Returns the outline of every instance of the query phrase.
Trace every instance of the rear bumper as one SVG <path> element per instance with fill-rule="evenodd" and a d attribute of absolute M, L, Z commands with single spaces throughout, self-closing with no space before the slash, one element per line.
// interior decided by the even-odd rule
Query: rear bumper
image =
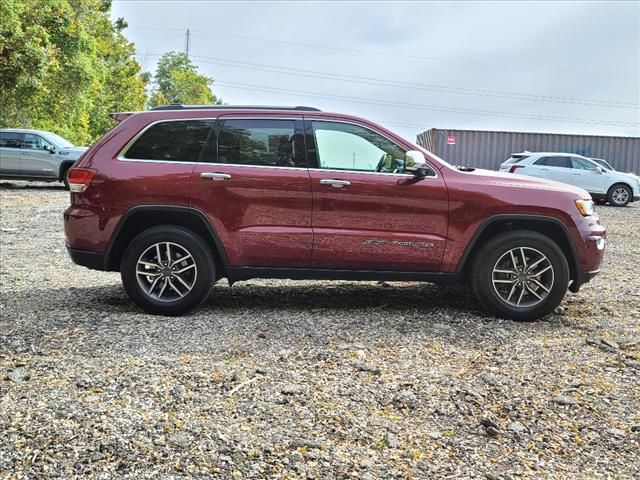
<path fill-rule="evenodd" d="M 86 267 L 90 269 L 103 271 L 106 270 L 105 263 L 105 254 L 100 252 L 94 252 L 66 247 L 70 257 L 75 264 Z"/>

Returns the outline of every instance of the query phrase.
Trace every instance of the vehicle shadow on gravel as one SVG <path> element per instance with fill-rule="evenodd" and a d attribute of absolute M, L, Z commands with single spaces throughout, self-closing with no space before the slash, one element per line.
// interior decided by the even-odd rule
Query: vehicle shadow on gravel
<path fill-rule="evenodd" d="M 65 190 L 64 186 L 60 183 L 45 183 L 47 184 L 39 183 L 41 184 L 24 183 L 0 182 L 0 190 L 36 190 L 40 191 L 45 190 L 51 190 L 64 192 Z"/>
<path fill-rule="evenodd" d="M 413 310 L 431 311 L 435 309 L 447 309 L 482 315 L 480 306 L 474 296 L 462 286 L 443 287 L 431 284 L 402 283 L 394 284 L 381 283 L 371 284 L 346 283 L 326 284 L 259 285 L 248 283 L 235 284 L 232 288 L 221 282 L 213 287 L 210 295 L 204 303 L 190 315 L 214 314 L 218 312 L 230 313 L 251 310 L 301 310 L 318 309 L 339 311 L 356 309 Z M 10 302 L 23 305 L 34 305 L 39 297 L 48 298 L 46 307 L 52 313 L 57 310 L 63 310 L 67 313 L 86 313 L 87 309 L 96 313 L 117 314 L 130 313 L 134 314 L 143 313 L 127 296 L 120 284 L 92 287 L 76 287 L 43 290 L 41 295 L 36 291 L 12 293 Z"/>

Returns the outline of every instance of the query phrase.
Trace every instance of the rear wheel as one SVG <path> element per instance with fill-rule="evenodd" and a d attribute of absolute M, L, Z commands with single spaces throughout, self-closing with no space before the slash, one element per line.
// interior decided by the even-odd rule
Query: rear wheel
<path fill-rule="evenodd" d="M 520 230 L 501 234 L 488 241 L 477 254 L 472 268 L 472 286 L 478 298 L 485 308 L 498 315 L 516 320 L 529 321 L 537 319 L 551 312 L 560 302 L 567 291 L 569 280 L 569 269 L 567 261 L 561 249 L 550 238 L 536 232 Z"/>
<path fill-rule="evenodd" d="M 215 263 L 210 250 L 202 239 L 189 230 L 180 227 L 168 226 L 158 226 L 146 230 L 135 237 L 128 246 L 124 254 L 121 265 L 121 275 L 124 287 L 133 301 L 149 313 L 164 315 L 180 315 L 186 313 L 199 305 L 208 295 L 215 278 Z"/>
<path fill-rule="evenodd" d="M 632 193 L 631 188 L 624 184 L 614 184 L 609 190 L 607 196 L 607 200 L 610 205 L 618 207 L 623 207 L 627 205 L 632 199 Z"/>

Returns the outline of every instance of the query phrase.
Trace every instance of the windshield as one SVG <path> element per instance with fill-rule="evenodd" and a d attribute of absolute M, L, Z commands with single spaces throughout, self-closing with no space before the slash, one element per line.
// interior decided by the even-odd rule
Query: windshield
<path fill-rule="evenodd" d="M 75 146 L 70 142 L 62 137 L 54 133 L 50 132 L 47 133 L 47 138 L 53 142 L 57 146 L 61 148 L 71 148 Z"/>

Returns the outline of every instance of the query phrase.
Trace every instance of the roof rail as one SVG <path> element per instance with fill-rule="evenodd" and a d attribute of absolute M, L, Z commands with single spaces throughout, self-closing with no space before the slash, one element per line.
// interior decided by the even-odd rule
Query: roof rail
<path fill-rule="evenodd" d="M 195 105 L 173 104 L 169 105 L 164 105 L 151 108 L 152 111 L 165 110 L 186 110 L 191 109 L 195 110 L 200 109 L 207 109 L 205 110 L 214 109 L 218 110 L 231 109 L 249 109 L 272 110 L 286 110 L 309 111 L 322 111 L 316 107 L 300 106 L 289 107 L 279 106 L 251 105 Z"/>

